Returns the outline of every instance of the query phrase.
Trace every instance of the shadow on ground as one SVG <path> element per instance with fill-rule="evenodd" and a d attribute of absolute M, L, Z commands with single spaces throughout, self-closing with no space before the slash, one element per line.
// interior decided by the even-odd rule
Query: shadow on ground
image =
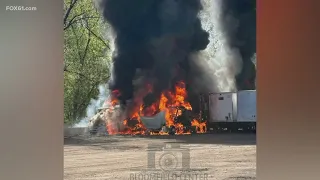
<path fill-rule="evenodd" d="M 168 143 L 191 144 L 210 144 L 233 145 L 256 145 L 256 134 L 246 134 L 242 133 L 238 134 L 227 134 L 204 134 L 182 135 L 172 135 L 174 136 L 164 135 L 143 136 L 139 135 L 123 135 L 95 137 L 79 137 L 65 138 L 64 143 L 66 145 L 92 146 L 95 146 L 112 144 L 112 146 L 116 146 L 119 143 L 123 143 L 127 141 L 136 141 L 138 147 L 141 141 L 153 143 L 151 142 L 156 141 L 160 141 L 163 143 Z"/>
<path fill-rule="evenodd" d="M 256 145 L 256 135 L 254 134 L 245 134 L 242 133 L 238 134 L 196 134 L 190 135 L 160 136 L 142 136 L 139 138 L 156 139 L 160 139 L 169 140 L 168 144 L 169 143 L 192 144 L 213 144 L 234 145 Z M 175 140 L 172 142 L 170 141 Z"/>
<path fill-rule="evenodd" d="M 234 177 L 229 177 L 225 179 L 222 180 L 256 180 L 256 177 L 244 176 L 238 176 Z"/>
<path fill-rule="evenodd" d="M 64 145 L 94 145 L 102 144 L 115 143 L 120 142 L 120 139 L 107 137 L 100 137 L 98 138 L 94 137 L 90 137 L 77 136 L 73 137 L 70 137 L 64 138 Z"/>

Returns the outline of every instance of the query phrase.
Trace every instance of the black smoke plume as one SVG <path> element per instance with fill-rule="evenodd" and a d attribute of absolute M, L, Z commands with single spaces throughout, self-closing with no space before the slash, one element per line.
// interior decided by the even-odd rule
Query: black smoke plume
<path fill-rule="evenodd" d="M 228 41 L 231 47 L 239 49 L 242 59 L 243 63 L 241 73 L 236 77 L 237 89 L 240 90 L 248 90 L 255 89 L 255 85 L 256 71 L 255 66 L 251 59 L 256 52 L 256 0 L 222 0 L 222 8 L 223 16 L 221 19 L 222 29 L 226 32 Z M 234 19 L 231 22 L 230 19 Z"/>
<path fill-rule="evenodd" d="M 206 48 L 209 42 L 209 35 L 201 26 L 201 22 L 198 16 L 202 8 L 201 0 L 100 0 L 99 6 L 101 7 L 104 19 L 111 25 L 114 33 L 115 51 L 113 57 L 113 61 L 112 78 L 109 83 L 109 87 L 111 91 L 118 90 L 120 93 L 119 99 L 122 105 L 126 105 L 126 102 L 133 99 L 135 95 L 139 90 L 144 89 L 146 84 L 149 83 L 153 85 L 153 94 L 146 97 L 147 101 L 152 101 L 159 98 L 160 93 L 164 90 L 171 89 L 175 83 L 181 80 L 186 82 L 190 104 L 197 110 L 198 105 L 198 92 L 208 93 L 208 88 L 204 86 L 199 88 L 199 83 L 193 87 L 193 78 L 197 76 L 201 77 L 203 70 L 194 64 L 202 59 L 191 59 L 191 55 L 197 53 Z M 256 71 L 251 59 L 256 51 L 256 0 L 220 0 L 221 4 L 222 15 L 220 23 L 228 41 L 228 45 L 233 48 L 238 49 L 241 55 L 242 62 L 242 70 L 236 78 L 237 90 L 255 89 L 255 83 Z M 205 0 L 215 4 L 214 0 Z M 215 85 L 210 84 L 211 87 Z"/>
<path fill-rule="evenodd" d="M 111 91 L 118 90 L 122 94 L 117 98 L 124 104 L 133 98 L 135 92 L 142 88 L 146 82 L 152 83 L 154 97 L 158 97 L 163 90 L 171 89 L 176 82 L 182 80 L 187 83 L 187 88 L 192 87 L 192 76 L 191 72 L 202 72 L 199 70 L 191 70 L 196 67 L 190 66 L 190 55 L 206 48 L 209 42 L 209 34 L 202 29 L 200 20 L 198 15 L 202 8 L 201 0 L 102 0 L 99 5 L 102 9 L 104 19 L 111 25 L 115 35 L 115 50 L 113 58 L 113 70 L 112 79 L 109 83 L 109 87 Z M 136 83 L 139 79 L 143 82 Z"/>

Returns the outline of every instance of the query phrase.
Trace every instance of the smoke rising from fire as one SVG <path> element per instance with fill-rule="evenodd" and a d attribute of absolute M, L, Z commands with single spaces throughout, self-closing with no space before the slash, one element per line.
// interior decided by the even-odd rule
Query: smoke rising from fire
<path fill-rule="evenodd" d="M 240 73 L 236 77 L 236 84 L 238 90 L 242 90 L 255 89 L 255 84 L 256 70 L 255 65 L 252 61 L 252 59 L 255 55 L 256 51 L 256 0 L 222 0 L 221 8 L 222 12 L 220 21 L 222 26 L 222 30 L 226 33 L 225 37 L 227 38 L 227 45 L 233 49 L 238 49 L 239 54 L 241 55 L 242 63 L 242 67 Z"/>
<path fill-rule="evenodd" d="M 202 72 L 200 69 L 195 71 L 196 66 L 189 66 L 193 60 L 191 55 L 205 49 L 209 42 L 209 34 L 202 29 L 201 22 L 198 15 L 202 7 L 200 0 L 137 0 L 133 1 L 123 0 L 102 0 L 100 3 L 104 17 L 112 27 L 115 37 L 115 50 L 113 56 L 113 72 L 109 87 L 112 91 L 119 90 L 121 94 L 118 98 L 124 105 L 126 101 L 134 98 L 134 94 L 141 89 L 145 88 L 144 84 L 151 84 L 153 88 L 153 93 L 155 97 L 159 97 L 162 91 L 173 88 L 175 83 L 181 80 L 185 81 L 188 85 L 192 85 L 193 72 Z"/>
<path fill-rule="evenodd" d="M 200 16 L 203 27 L 210 34 L 209 38 L 210 42 L 207 48 L 198 55 L 201 60 L 195 62 L 205 71 L 205 76 L 201 78 L 203 83 L 204 79 L 208 83 L 213 85 L 209 88 L 211 92 L 227 92 L 246 89 L 255 89 L 255 68 L 254 68 L 251 60 L 256 51 L 256 16 L 255 12 L 256 4 L 256 0 L 202 0 L 204 8 Z M 245 84 L 248 80 L 252 86 Z"/>
<path fill-rule="evenodd" d="M 195 82 L 201 82 L 206 81 L 206 83 L 211 84 L 210 92 L 228 92 L 237 90 L 235 79 L 236 75 L 241 71 L 242 65 L 242 61 L 241 56 L 237 48 L 232 48 L 228 43 L 228 37 L 223 28 L 226 22 L 222 23 L 223 22 L 222 17 L 223 13 L 221 8 L 223 0 L 203 0 L 204 9 L 200 15 L 203 27 L 210 34 L 209 38 L 210 42 L 207 48 L 199 54 L 197 55 L 200 60 L 195 62 L 205 73 L 204 77 L 199 77 L 199 80 Z"/>
<path fill-rule="evenodd" d="M 110 93 L 109 92 L 106 84 L 101 84 L 103 85 L 99 85 L 99 94 L 97 98 L 95 99 L 91 99 L 90 103 L 86 110 L 86 117 L 81 120 L 79 120 L 81 121 L 73 126 L 77 127 L 87 127 L 89 122 L 89 119 L 93 117 L 96 113 L 98 109 L 102 107 L 104 105 L 105 101 L 108 101 Z"/>
<path fill-rule="evenodd" d="M 187 85 L 189 100 L 191 104 L 198 103 L 197 95 L 201 93 L 231 91 L 254 88 L 247 86 L 246 81 L 254 82 L 255 76 L 255 70 L 252 66 L 251 56 L 255 53 L 255 0 L 100 0 L 98 4 L 102 11 L 103 17 L 112 26 L 112 39 L 114 43 L 112 75 L 109 84 L 110 91 L 118 90 L 121 94 L 118 98 L 124 106 L 128 100 L 133 100 L 137 94 L 145 90 L 147 84 L 151 84 L 153 88 L 153 99 L 158 99 L 162 91 L 173 87 L 176 82 L 183 80 Z"/>

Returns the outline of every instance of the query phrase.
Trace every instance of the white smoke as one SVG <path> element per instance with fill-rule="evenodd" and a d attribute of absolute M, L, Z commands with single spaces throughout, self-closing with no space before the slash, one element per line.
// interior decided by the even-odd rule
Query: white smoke
<path fill-rule="evenodd" d="M 251 59 L 254 64 L 256 69 L 257 69 L 257 63 L 256 54 L 255 52 Z M 255 77 L 255 83 L 254 81 L 255 84 L 255 88 L 257 86 L 256 81 L 257 80 Z"/>
<path fill-rule="evenodd" d="M 97 98 L 95 99 L 91 99 L 89 106 L 87 108 L 86 113 L 86 117 L 84 118 L 78 123 L 73 126 L 78 127 L 88 127 L 89 122 L 90 118 L 91 118 L 96 115 L 99 108 L 103 107 L 105 102 L 109 100 L 110 96 L 110 93 L 107 84 L 101 84 L 103 85 L 99 85 L 98 90 L 99 88 L 99 94 Z M 106 55 L 108 59 L 110 59 L 112 55 L 112 54 L 115 50 L 114 42 L 115 38 L 114 34 L 111 28 L 108 24 L 104 24 L 104 26 L 100 27 L 104 33 L 105 32 L 106 32 L 103 37 L 108 43 L 108 50 L 106 50 Z M 109 67 L 111 71 L 112 69 L 112 63 L 109 61 L 107 61 L 107 63 Z M 112 78 L 112 77 L 113 76 L 109 77 Z"/>
<path fill-rule="evenodd" d="M 109 101 L 111 96 L 108 86 L 108 84 L 101 84 L 103 85 L 99 85 L 99 94 L 97 98 L 95 99 L 91 99 L 89 106 L 87 108 L 86 113 L 86 117 L 81 120 L 78 124 L 74 125 L 76 127 L 88 127 L 89 123 L 89 120 L 94 117 L 97 113 L 98 109 L 106 106 L 108 106 L 104 103 Z M 112 58 L 112 57 L 116 51 L 115 43 L 114 42 L 116 37 L 115 34 L 112 29 L 107 23 L 106 26 L 102 27 L 103 32 L 107 32 L 104 35 L 104 40 L 105 38 L 107 42 L 108 41 L 109 48 L 106 55 L 108 58 Z M 113 66 L 111 62 L 107 61 L 108 65 L 110 69 L 111 72 L 113 67 Z M 111 73 L 110 79 L 112 80 L 113 77 Z"/>
<path fill-rule="evenodd" d="M 89 119 L 93 117 L 97 112 L 98 109 L 102 107 L 103 107 L 105 101 L 108 100 L 109 96 L 109 92 L 106 84 L 104 84 L 99 86 L 99 94 L 97 98 L 98 99 L 91 99 L 89 106 L 87 108 L 86 113 L 86 117 L 82 119 L 79 123 L 74 125 L 74 127 L 87 127 L 89 123 Z"/>
<path fill-rule="evenodd" d="M 209 89 L 214 92 L 225 92 L 236 91 L 236 85 L 235 76 L 241 71 L 242 65 L 242 61 L 241 56 L 238 49 L 232 49 L 227 43 L 227 37 L 226 32 L 223 31 L 221 25 L 222 12 L 222 8 L 221 4 L 222 0 L 202 0 L 203 6 L 204 8 L 200 15 L 201 20 L 203 28 L 209 33 L 209 38 L 210 42 L 206 49 L 200 54 L 202 61 L 196 61 L 201 62 L 200 66 L 205 70 L 207 78 L 213 86 Z M 230 16 L 228 17 L 224 17 L 224 22 L 228 21 L 230 25 L 230 30 L 237 28 L 237 22 Z"/>
<path fill-rule="evenodd" d="M 255 66 L 256 66 L 257 61 L 256 57 L 256 53 L 255 52 L 251 59 Z"/>

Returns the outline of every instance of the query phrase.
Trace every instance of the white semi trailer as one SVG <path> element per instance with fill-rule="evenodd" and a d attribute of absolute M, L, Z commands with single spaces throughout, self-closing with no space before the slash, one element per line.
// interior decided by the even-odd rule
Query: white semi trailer
<path fill-rule="evenodd" d="M 208 102 L 208 111 L 209 115 L 208 122 L 208 129 L 214 131 L 219 131 L 227 129 L 227 130 L 234 131 L 243 130 L 248 131 L 254 131 L 255 133 L 256 127 L 256 90 L 244 90 L 242 91 L 234 92 L 218 93 L 214 93 L 209 95 Z"/>

